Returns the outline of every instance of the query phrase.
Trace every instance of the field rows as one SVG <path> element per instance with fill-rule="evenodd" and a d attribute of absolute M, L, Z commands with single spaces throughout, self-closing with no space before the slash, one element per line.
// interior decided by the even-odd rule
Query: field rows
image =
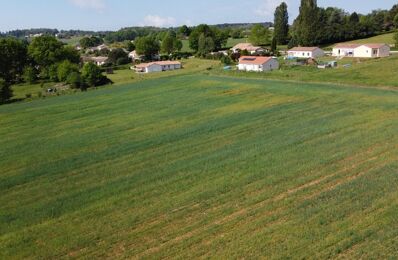
<path fill-rule="evenodd" d="M 0 135 L 7 137 L 0 140 L 0 192 L 0 258 L 40 257 L 44 258 L 75 257 L 165 258 L 174 257 L 254 258 L 264 256 L 271 258 L 384 258 L 396 256 L 398 248 L 398 174 L 398 92 L 392 90 L 291 83 L 197 75 L 149 80 L 129 85 L 43 100 L 0 107 Z"/>

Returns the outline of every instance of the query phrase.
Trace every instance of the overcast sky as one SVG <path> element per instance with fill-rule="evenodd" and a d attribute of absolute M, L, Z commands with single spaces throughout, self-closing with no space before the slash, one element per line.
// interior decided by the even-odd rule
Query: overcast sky
<path fill-rule="evenodd" d="M 76 29 L 91 30 L 116 30 L 122 27 L 151 25 L 165 27 L 176 26 L 184 24 L 195 25 L 202 23 L 215 24 L 219 23 L 258 22 L 272 21 L 275 7 L 283 1 L 277 0 L 155 0 L 150 1 L 134 0 L 0 0 L 0 31 L 6 31 L 15 29 L 38 28 Z M 398 0 L 318 0 L 318 6 L 335 6 L 351 12 L 356 11 L 362 13 L 367 13 L 375 9 L 390 9 Z M 300 0 L 285 0 L 289 7 L 289 12 L 291 20 L 297 17 Z"/>

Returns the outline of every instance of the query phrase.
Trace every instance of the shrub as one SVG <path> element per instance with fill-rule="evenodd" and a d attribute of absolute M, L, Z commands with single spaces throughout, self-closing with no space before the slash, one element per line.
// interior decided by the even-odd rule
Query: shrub
<path fill-rule="evenodd" d="M 0 78 L 0 104 L 3 104 L 9 101 L 12 96 L 12 89 L 11 89 L 9 84 L 4 80 Z"/>
<path fill-rule="evenodd" d="M 84 90 L 86 86 L 91 87 L 93 87 L 110 83 L 110 81 L 106 76 L 102 75 L 102 71 L 99 67 L 92 63 L 86 63 L 83 67 L 81 76 L 82 80 L 82 86 Z"/>
<path fill-rule="evenodd" d="M 230 57 L 228 56 L 224 56 L 221 58 L 221 62 L 225 65 L 231 65 L 232 63 L 232 61 Z"/>
<path fill-rule="evenodd" d="M 72 88 L 80 88 L 81 86 L 81 76 L 79 72 L 73 72 L 67 77 L 66 82 L 71 85 Z"/>
<path fill-rule="evenodd" d="M 23 74 L 23 77 L 24 81 L 30 84 L 34 84 L 37 80 L 37 76 L 38 74 L 37 70 L 33 67 L 29 66 L 30 67 L 25 67 Z"/>
<path fill-rule="evenodd" d="M 69 61 L 65 61 L 61 63 L 60 63 L 57 68 L 57 75 L 58 81 L 64 82 L 67 81 L 68 76 L 71 75 L 71 74 L 79 71 L 79 69 L 77 65 L 72 63 Z"/>

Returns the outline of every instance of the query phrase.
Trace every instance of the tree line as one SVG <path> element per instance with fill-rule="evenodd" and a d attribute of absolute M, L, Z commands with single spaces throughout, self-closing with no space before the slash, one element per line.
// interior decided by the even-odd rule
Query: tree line
<path fill-rule="evenodd" d="M 48 80 L 58 82 L 64 82 L 69 84 L 75 88 L 86 89 L 86 88 L 104 84 L 110 81 L 102 74 L 101 69 L 94 64 L 89 63 L 81 65 L 80 55 L 73 47 L 65 45 L 54 37 L 49 35 L 35 37 L 30 43 L 25 41 L 10 37 L 0 39 L 0 103 L 6 103 L 12 96 L 11 85 L 23 82 L 34 83 L 39 80 L 43 81 Z"/>
<path fill-rule="evenodd" d="M 393 6 L 390 10 L 376 10 L 366 15 L 359 14 L 355 12 L 350 14 L 341 9 L 332 7 L 324 8 L 318 7 L 317 0 L 301 0 L 301 4 L 299 14 L 290 29 L 289 38 L 289 47 L 300 45 L 303 46 L 311 46 L 339 42 L 369 37 L 375 35 L 398 28 L 398 4 Z"/>

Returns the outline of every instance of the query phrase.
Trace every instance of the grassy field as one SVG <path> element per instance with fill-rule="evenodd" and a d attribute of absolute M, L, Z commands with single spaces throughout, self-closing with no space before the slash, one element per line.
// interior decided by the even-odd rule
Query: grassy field
<path fill-rule="evenodd" d="M 183 59 L 181 61 L 183 65 L 183 70 L 169 71 L 160 73 L 142 74 L 136 74 L 133 70 L 127 69 L 115 70 L 113 74 L 107 74 L 106 76 L 111 79 L 114 84 L 111 86 L 102 86 L 98 88 L 110 87 L 128 83 L 132 83 L 144 80 L 160 78 L 172 76 L 202 72 L 209 68 L 216 68 L 220 66 L 220 62 L 213 60 L 189 59 Z M 46 95 L 46 88 L 53 88 L 60 83 L 50 82 L 45 82 L 42 87 L 40 83 L 34 84 L 20 84 L 12 86 L 13 94 L 12 100 L 22 100 L 26 98 L 26 95 L 31 95 L 31 98 L 35 99 L 39 97 L 39 91 L 42 95 L 42 96 Z M 69 94 L 73 91 L 66 91 L 63 93 L 58 91 L 58 94 Z"/>
<path fill-rule="evenodd" d="M 355 43 L 359 44 L 374 43 L 384 43 L 392 45 L 390 44 L 395 44 L 394 35 L 396 33 L 385 33 L 387 34 L 383 34 L 372 37 L 367 38 L 363 39 L 356 40 L 345 42 L 343 43 Z M 327 46 L 324 48 L 332 48 L 335 44 Z"/>
<path fill-rule="evenodd" d="M 398 88 L 398 56 L 394 55 L 387 58 L 377 59 L 361 59 L 345 58 L 341 60 L 338 60 L 338 68 L 328 69 L 325 70 L 319 69 L 315 66 L 286 66 L 285 62 L 280 58 L 281 69 L 279 70 L 264 73 L 231 71 L 227 72 L 221 71 L 221 69 L 216 70 L 214 73 L 231 76 L 242 77 L 246 77 L 285 80 L 311 82 L 328 82 L 340 84 L 345 84 L 365 86 L 392 87 Z M 333 60 L 333 57 L 325 57 L 320 60 Z M 347 68 L 342 65 L 349 64 L 352 66 Z"/>
<path fill-rule="evenodd" d="M 233 78 L 201 75 L 183 75 L 148 80 L 122 86 L 24 103 L 0 106 L 0 239 L 0 259 L 53 258 L 130 258 L 143 259 L 212 257 L 216 259 L 257 258 L 298 258 L 395 259 L 398 249 L 398 174 L 398 92 L 394 90 Z"/>
<path fill-rule="evenodd" d="M 80 40 L 84 37 L 73 37 L 69 39 L 61 39 L 61 41 L 67 44 L 73 46 L 77 46 L 75 45 L 79 44 Z"/>
<path fill-rule="evenodd" d="M 191 59 L 182 59 L 181 62 L 183 66 L 182 70 L 169 71 L 158 73 L 138 74 L 131 70 L 130 69 L 126 70 L 115 70 L 113 74 L 107 75 L 107 77 L 113 81 L 115 85 L 138 82 L 139 81 L 166 77 L 187 74 L 197 73 L 205 71 L 208 68 L 217 68 L 220 66 L 220 62 L 215 60 Z"/>

